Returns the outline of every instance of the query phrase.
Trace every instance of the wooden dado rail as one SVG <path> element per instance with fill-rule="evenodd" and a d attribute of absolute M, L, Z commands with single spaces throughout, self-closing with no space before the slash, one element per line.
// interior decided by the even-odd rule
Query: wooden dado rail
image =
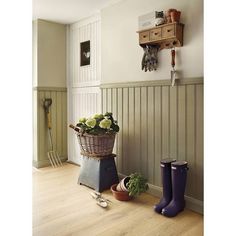
<path fill-rule="evenodd" d="M 182 79 L 176 82 L 176 86 L 172 87 L 169 80 L 108 84 L 101 85 L 102 99 L 102 111 L 112 111 L 120 126 L 120 132 L 117 137 L 116 144 L 117 161 L 118 171 L 121 175 L 128 175 L 133 172 L 138 171 L 148 178 L 151 188 L 151 192 L 161 195 L 161 187 L 160 160 L 166 158 L 175 158 L 178 160 L 185 160 L 189 163 L 189 168 L 187 180 L 186 194 L 187 206 L 195 211 L 202 212 L 203 204 L 203 78 L 194 78 L 192 79 Z"/>

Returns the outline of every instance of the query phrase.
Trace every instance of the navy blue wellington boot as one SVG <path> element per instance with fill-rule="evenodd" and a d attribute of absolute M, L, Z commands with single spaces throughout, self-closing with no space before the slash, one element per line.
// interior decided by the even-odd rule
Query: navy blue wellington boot
<path fill-rule="evenodd" d="M 171 174 L 171 163 L 177 161 L 174 159 L 164 159 L 160 161 L 161 172 L 163 189 L 163 196 L 159 203 L 154 206 L 154 210 L 158 213 L 161 213 L 163 208 L 168 205 L 172 198 L 172 193 Z"/>
<path fill-rule="evenodd" d="M 171 168 L 172 174 L 171 172 L 172 178 L 172 193 L 173 197 L 171 201 L 167 206 L 163 208 L 161 213 L 165 216 L 169 217 L 173 217 L 175 216 L 184 209 L 185 205 L 184 194 L 186 185 L 187 173 L 188 168 L 187 166 L 187 162 L 185 161 L 177 161 L 172 163 L 171 164 Z"/>

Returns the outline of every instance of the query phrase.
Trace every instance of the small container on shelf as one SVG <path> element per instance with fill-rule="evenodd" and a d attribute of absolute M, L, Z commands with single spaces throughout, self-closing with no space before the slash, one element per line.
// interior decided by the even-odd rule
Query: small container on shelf
<path fill-rule="evenodd" d="M 180 19 L 181 12 L 179 11 L 173 11 L 170 13 L 171 19 L 171 21 L 174 23 L 175 22 L 179 23 Z"/>
<path fill-rule="evenodd" d="M 168 9 L 165 14 L 166 18 L 166 22 L 167 24 L 172 22 L 171 19 L 171 12 L 174 12 L 178 10 L 174 9 L 170 8 L 172 9 Z"/>

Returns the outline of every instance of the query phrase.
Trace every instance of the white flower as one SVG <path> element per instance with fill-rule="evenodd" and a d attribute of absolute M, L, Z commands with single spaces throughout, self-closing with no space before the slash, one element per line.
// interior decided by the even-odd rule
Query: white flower
<path fill-rule="evenodd" d="M 90 127 L 94 128 L 96 124 L 96 119 L 92 118 L 89 118 L 86 122 L 85 124 Z"/>
<path fill-rule="evenodd" d="M 92 117 L 95 119 L 100 119 L 104 118 L 103 114 L 96 114 Z"/>
<path fill-rule="evenodd" d="M 105 118 L 105 119 L 102 120 L 99 125 L 100 127 L 105 129 L 109 129 L 112 123 L 111 120 Z"/>
<path fill-rule="evenodd" d="M 82 118 L 80 118 L 79 121 L 81 123 L 85 123 L 87 119 L 84 117 Z"/>

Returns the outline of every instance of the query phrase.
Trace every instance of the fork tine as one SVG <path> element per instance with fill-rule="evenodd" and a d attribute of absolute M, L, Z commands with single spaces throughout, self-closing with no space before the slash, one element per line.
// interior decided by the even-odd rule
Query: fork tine
<path fill-rule="evenodd" d="M 54 167 L 57 167 L 57 164 L 54 157 L 53 152 L 54 151 L 50 151 L 50 155 L 52 160 L 54 164 Z"/>
<path fill-rule="evenodd" d="M 57 152 L 56 151 L 56 155 L 57 159 L 61 166 L 63 166 L 63 165 L 59 156 Z"/>
<path fill-rule="evenodd" d="M 57 158 L 56 153 L 57 152 L 53 151 L 53 157 L 56 163 L 56 166 L 59 167 L 60 166 Z"/>
<path fill-rule="evenodd" d="M 46 153 L 48 154 L 48 158 L 52 167 L 54 168 L 54 164 L 51 159 L 50 152 Z"/>
<path fill-rule="evenodd" d="M 48 154 L 48 158 L 50 162 L 50 163 L 53 168 L 63 166 L 63 165 L 59 156 L 57 152 L 53 151 L 50 151 L 46 154 Z"/>
<path fill-rule="evenodd" d="M 51 154 L 55 163 L 56 167 L 60 166 L 59 165 L 59 164 L 54 151 L 52 151 Z"/>

